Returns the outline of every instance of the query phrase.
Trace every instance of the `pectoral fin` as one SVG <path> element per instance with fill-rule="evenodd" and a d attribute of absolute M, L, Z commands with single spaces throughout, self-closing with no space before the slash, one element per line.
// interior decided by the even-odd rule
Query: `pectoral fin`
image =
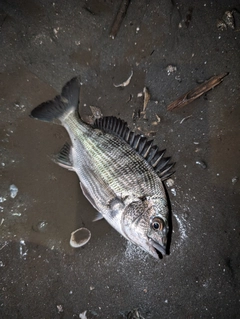
<path fill-rule="evenodd" d="M 93 222 L 95 222 L 100 220 L 104 218 L 102 214 L 99 212 L 98 212 L 93 220 Z"/>
<path fill-rule="evenodd" d="M 67 142 L 66 142 L 58 154 L 53 158 L 54 162 L 55 162 L 62 167 L 67 169 L 70 170 L 75 170 L 73 169 L 72 158 L 72 146 Z"/>
<path fill-rule="evenodd" d="M 84 185 L 80 182 L 80 186 L 84 195 L 94 208 L 98 211 L 98 207 L 97 209 L 96 204 L 94 200 Z"/>

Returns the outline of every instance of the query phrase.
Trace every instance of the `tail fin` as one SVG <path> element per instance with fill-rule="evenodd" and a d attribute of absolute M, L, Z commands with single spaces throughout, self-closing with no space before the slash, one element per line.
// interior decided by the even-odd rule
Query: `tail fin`
<path fill-rule="evenodd" d="M 80 82 L 78 77 L 75 77 L 66 83 L 62 90 L 61 95 L 57 95 L 54 99 L 43 103 L 38 106 L 31 111 L 30 117 L 41 120 L 47 122 L 52 122 L 58 124 L 60 124 L 63 116 L 74 111 L 78 108 L 79 95 L 80 91 Z"/>

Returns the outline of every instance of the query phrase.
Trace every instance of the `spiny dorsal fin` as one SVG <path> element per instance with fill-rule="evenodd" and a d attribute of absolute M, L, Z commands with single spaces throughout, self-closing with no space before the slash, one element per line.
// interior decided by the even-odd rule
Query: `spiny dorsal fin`
<path fill-rule="evenodd" d="M 170 157 L 164 158 L 165 149 L 160 151 L 156 145 L 153 145 L 153 140 L 148 140 L 144 135 L 137 134 L 129 129 L 126 122 L 113 116 L 103 117 L 95 120 L 93 127 L 101 130 L 107 133 L 113 134 L 117 136 L 126 142 L 147 161 L 154 169 L 162 181 L 170 177 L 173 173 L 169 172 L 175 163 L 168 164 L 170 160 Z"/>

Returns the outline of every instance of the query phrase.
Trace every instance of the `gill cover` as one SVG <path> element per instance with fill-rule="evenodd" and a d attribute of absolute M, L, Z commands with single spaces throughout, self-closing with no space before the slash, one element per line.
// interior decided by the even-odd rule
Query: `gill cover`
<path fill-rule="evenodd" d="M 122 227 L 123 235 L 132 242 L 139 246 L 154 257 L 158 259 L 161 255 L 165 255 L 166 253 L 167 238 L 168 228 L 167 223 L 162 216 L 156 214 L 156 212 L 149 202 L 146 200 L 144 201 L 140 200 L 130 203 L 125 209 L 122 215 Z"/>

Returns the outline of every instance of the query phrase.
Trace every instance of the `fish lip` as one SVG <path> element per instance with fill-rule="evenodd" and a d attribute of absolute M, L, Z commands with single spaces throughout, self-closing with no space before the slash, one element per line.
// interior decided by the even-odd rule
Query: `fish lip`
<path fill-rule="evenodd" d="M 149 238 L 149 242 L 151 246 L 155 249 L 155 251 L 158 256 L 158 258 L 160 258 L 165 255 L 166 255 L 166 247 L 165 247 L 162 245 L 153 240 L 154 239 Z M 160 253 L 163 256 L 159 256 Z"/>

